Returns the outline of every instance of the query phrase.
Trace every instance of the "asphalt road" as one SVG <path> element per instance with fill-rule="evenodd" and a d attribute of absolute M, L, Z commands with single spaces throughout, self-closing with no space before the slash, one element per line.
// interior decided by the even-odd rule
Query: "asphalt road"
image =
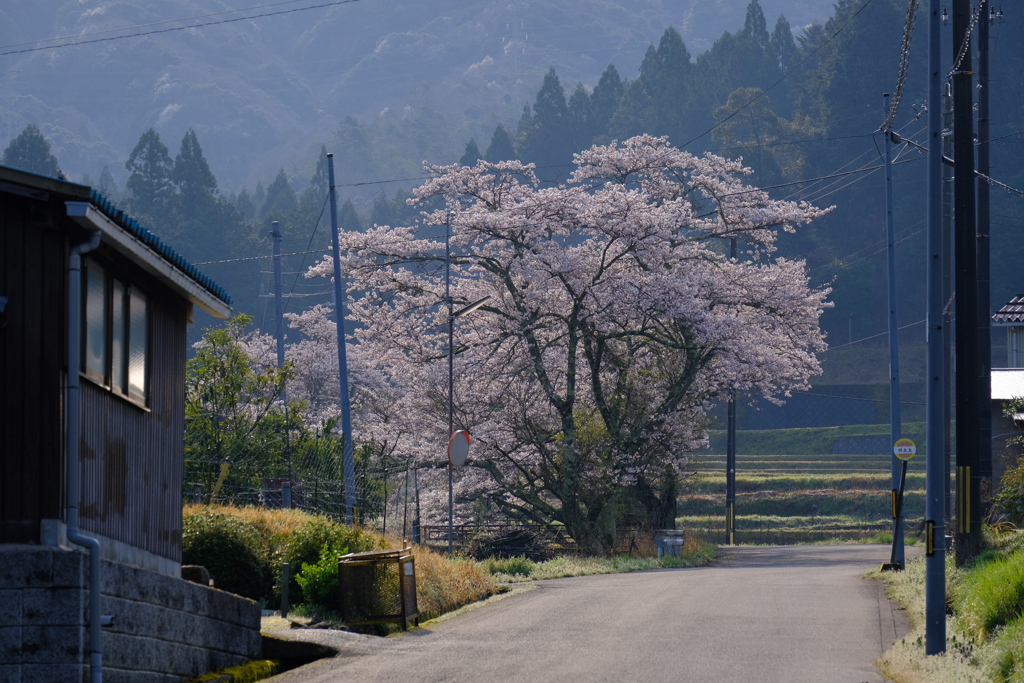
<path fill-rule="evenodd" d="M 726 547 L 715 566 L 539 581 L 534 589 L 502 599 L 398 637 L 380 638 L 323 632 L 306 637 L 325 639 L 342 647 L 339 655 L 272 678 L 273 683 L 316 683 L 336 681 L 472 682 L 476 683 L 564 681 L 613 682 L 699 681 L 852 683 L 885 681 L 872 663 L 907 629 L 902 614 L 891 605 L 876 582 L 862 578 L 863 572 L 888 560 L 888 546 L 851 546 Z"/>

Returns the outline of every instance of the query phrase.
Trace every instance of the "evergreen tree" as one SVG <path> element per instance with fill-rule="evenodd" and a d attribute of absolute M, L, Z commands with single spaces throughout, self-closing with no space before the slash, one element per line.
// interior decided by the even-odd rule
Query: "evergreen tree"
<path fill-rule="evenodd" d="M 784 15 L 780 15 L 770 38 L 770 46 L 777 60 L 781 71 L 786 74 L 799 63 L 800 58 L 798 49 L 795 42 L 790 24 Z"/>
<path fill-rule="evenodd" d="M 258 181 L 252 196 L 252 199 L 254 206 L 261 210 L 266 202 L 267 196 L 266 190 L 261 180 Z"/>
<path fill-rule="evenodd" d="M 591 95 L 591 130 L 595 131 L 593 136 L 598 136 L 607 133 L 612 118 L 623 96 L 625 88 L 621 78 L 614 65 L 609 65 L 600 78 Z"/>
<path fill-rule="evenodd" d="M 266 218 L 277 213 L 278 218 L 297 208 L 298 204 L 295 193 L 290 184 L 284 170 L 280 169 L 275 179 L 266 190 L 266 198 L 260 212 L 261 218 Z"/>
<path fill-rule="evenodd" d="M 593 130 L 593 115 L 591 97 L 583 84 L 579 83 L 570 97 L 567 105 L 568 115 L 568 129 L 571 135 L 571 151 L 576 152 L 589 147 L 592 139 L 601 131 Z"/>
<path fill-rule="evenodd" d="M 329 172 L 326 146 L 321 145 L 317 164 L 309 185 L 302 193 L 302 203 L 304 210 L 309 209 L 319 211 L 329 193 Z"/>
<path fill-rule="evenodd" d="M 474 138 L 471 138 L 469 142 L 466 145 L 463 156 L 459 159 L 459 164 L 465 166 L 474 166 L 478 160 L 482 158 Z"/>
<path fill-rule="evenodd" d="M 345 232 L 361 232 L 363 229 L 362 222 L 351 200 L 346 200 L 344 204 L 340 207 L 338 215 L 339 226 L 339 230 Z"/>
<path fill-rule="evenodd" d="M 371 225 L 380 225 L 395 226 L 395 213 L 391 200 L 387 195 L 383 188 L 374 200 L 370 215 L 369 221 Z"/>
<path fill-rule="evenodd" d="M 243 219 L 248 221 L 255 217 L 256 211 L 256 206 L 247 188 L 243 188 L 238 194 L 235 200 L 235 204 L 243 217 Z"/>
<path fill-rule="evenodd" d="M 106 163 L 103 167 L 98 180 L 96 188 L 99 192 L 112 201 L 120 201 L 120 191 Z"/>
<path fill-rule="evenodd" d="M 698 102 L 693 88 L 693 67 L 690 55 L 679 33 L 671 26 L 662 36 L 657 47 L 649 46 L 640 68 L 640 77 L 629 85 L 609 126 L 610 136 L 619 138 L 644 133 L 656 135 L 668 135 L 675 144 L 682 144 L 695 135 L 694 118 L 692 114 Z"/>
<path fill-rule="evenodd" d="M 171 178 L 177 190 L 176 202 L 179 219 L 185 221 L 195 221 L 209 215 L 215 203 L 218 190 L 216 180 L 204 155 L 194 130 L 189 129 L 183 137 L 179 152 L 175 159 Z"/>
<path fill-rule="evenodd" d="M 608 129 L 608 135 L 612 138 L 621 140 L 649 132 L 653 133 L 655 129 L 654 110 L 652 100 L 640 79 L 636 79 L 625 84 L 624 93 L 614 114 L 609 122 Z"/>
<path fill-rule="evenodd" d="M 754 182 L 761 186 L 777 184 L 788 178 L 798 177 L 801 173 L 803 161 L 800 147 L 793 145 L 782 145 L 778 143 L 792 141 L 797 135 L 797 127 L 779 116 L 772 110 L 769 98 L 758 88 L 741 88 L 731 93 L 726 103 L 715 110 L 714 114 L 717 126 L 711 134 L 714 140 L 723 144 L 722 155 L 731 158 L 743 157 L 743 164 L 754 169 Z"/>
<path fill-rule="evenodd" d="M 166 225 L 174 194 L 174 187 L 172 183 L 173 163 L 166 146 L 162 142 L 156 130 L 151 127 L 143 134 L 131 153 L 125 165 L 130 174 L 126 184 L 126 189 L 130 196 L 129 207 L 134 213 L 145 217 L 159 225 Z"/>
<path fill-rule="evenodd" d="M 502 124 L 498 124 L 492 136 L 484 157 L 488 162 L 495 163 L 502 161 L 518 159 L 512 138 Z"/>
<path fill-rule="evenodd" d="M 569 168 L 551 168 L 572 162 L 572 135 L 568 107 L 563 89 L 553 66 L 546 75 L 536 98 L 531 116 L 525 109 L 518 137 L 520 141 L 519 149 L 522 160 L 532 162 L 545 169 L 542 175 L 546 178 L 558 178 L 567 174 Z"/>
<path fill-rule="evenodd" d="M 765 47 L 769 45 L 770 39 L 767 29 L 766 19 L 758 0 L 752 0 L 747 7 L 744 28 L 741 34 L 752 39 L 760 46 Z"/>
<path fill-rule="evenodd" d="M 19 135 L 12 140 L 0 158 L 0 163 L 9 167 L 37 174 L 56 178 L 62 176 L 56 157 L 52 154 L 50 145 L 35 124 L 29 124 Z"/>
<path fill-rule="evenodd" d="M 410 204 L 408 200 L 413 199 L 413 195 L 407 190 L 403 188 L 399 188 L 395 193 L 393 208 L 396 224 L 401 225 L 410 225 L 419 219 L 419 209 L 415 204 Z"/>

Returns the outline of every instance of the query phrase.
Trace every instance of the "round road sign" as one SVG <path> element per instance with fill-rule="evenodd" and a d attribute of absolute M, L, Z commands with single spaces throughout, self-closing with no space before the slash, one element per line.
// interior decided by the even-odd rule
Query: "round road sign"
<path fill-rule="evenodd" d="M 900 438 L 894 445 L 893 452 L 896 457 L 902 460 L 910 460 L 916 455 L 916 445 L 914 441 L 908 438 Z"/>
<path fill-rule="evenodd" d="M 466 461 L 468 454 L 471 441 L 470 434 L 464 430 L 457 430 L 451 436 L 448 447 L 448 458 L 451 466 L 456 467 L 462 466 Z"/>

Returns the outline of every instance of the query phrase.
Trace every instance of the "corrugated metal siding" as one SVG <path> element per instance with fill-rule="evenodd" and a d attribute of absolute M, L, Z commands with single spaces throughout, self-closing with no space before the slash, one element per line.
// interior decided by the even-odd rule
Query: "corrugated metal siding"
<path fill-rule="evenodd" d="M 181 498 L 183 466 L 185 328 L 186 311 L 182 303 L 151 296 L 150 386 L 146 411 L 83 378 L 82 385 L 82 527 L 175 561 L 181 559 Z"/>
<path fill-rule="evenodd" d="M 6 193 L 0 202 L 0 294 L 9 298 L 5 314 L 6 326 L 0 329 L 0 529 L 12 529 L 23 522 L 37 525 L 40 519 L 61 517 L 63 494 L 62 438 L 62 372 L 66 346 L 63 316 L 65 293 L 65 244 L 62 232 L 47 225 L 49 218 L 46 203 Z"/>

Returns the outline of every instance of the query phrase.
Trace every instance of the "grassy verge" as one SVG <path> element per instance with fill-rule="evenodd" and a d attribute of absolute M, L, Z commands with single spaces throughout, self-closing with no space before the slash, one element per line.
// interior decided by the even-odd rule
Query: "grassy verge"
<path fill-rule="evenodd" d="M 906 609 L 913 630 L 878 661 L 884 674 L 898 683 L 995 682 L 1024 681 L 1024 540 L 1024 532 L 1014 532 L 986 538 L 989 548 L 965 568 L 956 568 L 951 559 L 946 559 L 947 599 L 951 610 L 946 619 L 947 652 L 929 657 L 925 653 L 925 567 L 923 558 L 911 558 L 904 572 L 871 572 L 872 577 L 886 582 L 888 594 Z"/>
<path fill-rule="evenodd" d="M 832 427 L 760 430 L 740 430 L 737 435 L 745 454 L 756 455 L 784 453 L 791 454 L 806 454 L 833 453 L 839 439 L 846 437 L 869 436 L 889 436 L 889 424 L 864 424 Z M 724 430 L 712 430 L 709 435 L 709 447 L 703 452 L 712 453 L 724 453 L 726 436 Z M 914 435 L 924 434 L 924 422 L 903 422 L 903 432 Z M 918 438 L 918 454 L 923 454 L 923 438 Z"/>
<path fill-rule="evenodd" d="M 622 573 L 649 569 L 705 566 L 715 559 L 717 547 L 691 535 L 681 550 L 680 557 L 666 556 L 661 558 L 621 556 L 607 558 L 563 556 L 543 562 L 533 562 L 523 557 L 501 558 L 490 558 L 481 562 L 481 566 L 499 582 L 508 583 L 598 574 Z"/>

